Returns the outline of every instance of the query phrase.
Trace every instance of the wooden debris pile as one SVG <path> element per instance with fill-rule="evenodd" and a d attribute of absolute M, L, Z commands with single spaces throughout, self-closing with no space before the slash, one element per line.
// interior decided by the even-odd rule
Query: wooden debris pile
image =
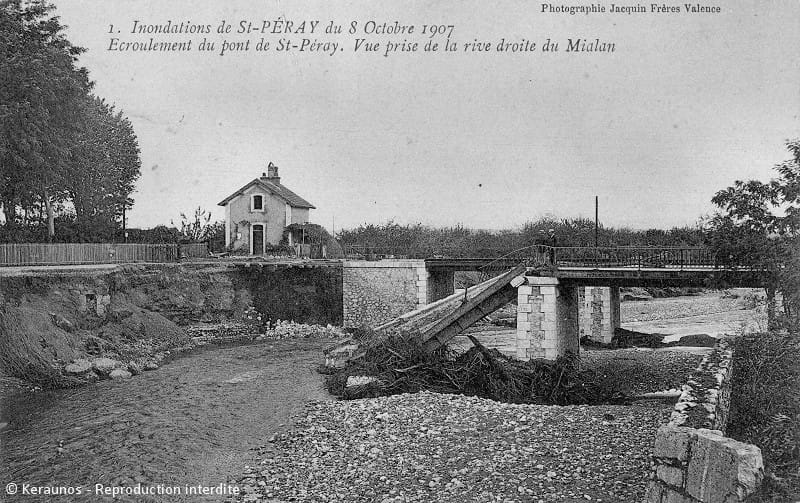
<path fill-rule="evenodd" d="M 619 393 L 594 380 L 591 374 L 579 371 L 577 356 L 562 357 L 555 361 L 542 360 L 518 361 L 483 346 L 472 336 L 468 336 L 474 345 L 468 352 L 458 355 L 445 347 L 429 352 L 414 338 L 398 333 L 375 339 L 373 343 L 364 348 L 361 357 L 336 370 L 329 370 L 326 386 L 332 394 L 348 399 L 352 399 L 424 391 L 470 395 L 512 403 L 567 404 L 602 403 L 620 397 Z"/>

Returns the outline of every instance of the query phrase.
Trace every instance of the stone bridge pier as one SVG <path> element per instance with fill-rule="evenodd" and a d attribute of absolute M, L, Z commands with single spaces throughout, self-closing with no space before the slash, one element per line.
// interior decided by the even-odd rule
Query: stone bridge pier
<path fill-rule="evenodd" d="M 606 344 L 610 344 L 616 329 L 620 327 L 620 294 L 619 287 L 604 287 L 591 286 L 579 288 L 579 334 L 580 338 L 586 337 L 595 342 Z"/>
<path fill-rule="evenodd" d="M 557 278 L 528 276 L 524 284 L 518 287 L 518 305 L 516 339 L 516 357 L 521 360 L 529 360 L 534 358 L 555 359 L 570 352 L 578 353 L 580 337 L 585 336 L 598 342 L 610 343 L 616 328 L 620 326 L 619 289 L 606 287 L 588 287 L 566 284 L 560 284 Z"/>

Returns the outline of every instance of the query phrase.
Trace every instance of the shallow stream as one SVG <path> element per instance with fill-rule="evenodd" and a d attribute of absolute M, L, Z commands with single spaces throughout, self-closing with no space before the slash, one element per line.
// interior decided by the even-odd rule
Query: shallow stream
<path fill-rule="evenodd" d="M 123 381 L 104 381 L 77 389 L 31 393 L 19 392 L 4 396 L 0 420 L 9 424 L 0 433 L 0 474 L 3 485 L 15 482 L 20 493 L 25 483 L 35 486 L 82 487 L 83 495 L 62 497 L 22 495 L 10 496 L 1 488 L 0 501 L 102 501 L 94 492 L 95 485 L 132 487 L 139 483 L 152 485 L 216 487 L 239 475 L 270 436 L 284 428 L 294 414 L 300 412 L 308 401 L 330 399 L 315 368 L 321 363 L 321 349 L 330 341 L 312 340 L 280 340 L 251 345 L 221 348 L 213 347 L 181 357 L 158 369 Z M 125 497 L 129 501 L 221 501 L 219 496 L 186 496 Z"/>

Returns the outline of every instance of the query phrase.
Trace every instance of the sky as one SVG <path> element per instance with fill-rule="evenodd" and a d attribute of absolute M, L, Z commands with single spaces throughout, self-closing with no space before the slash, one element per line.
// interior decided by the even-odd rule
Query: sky
<path fill-rule="evenodd" d="M 333 230 L 389 221 L 491 229 L 514 228 L 544 215 L 593 218 L 596 194 L 602 225 L 638 228 L 665 228 L 692 224 L 712 210 L 711 196 L 737 179 L 770 179 L 773 165 L 789 157 L 785 140 L 800 137 L 800 3 L 795 0 L 766 2 L 733 0 L 698 5 L 721 7 L 720 14 L 650 13 L 650 3 L 642 4 L 649 12 L 627 14 L 609 13 L 612 3 L 569 2 L 552 5 L 604 6 L 606 13 L 576 14 L 542 12 L 543 3 L 527 1 L 232 0 L 228 2 L 124 0 L 54 0 L 70 41 L 89 50 L 80 59 L 95 82 L 95 93 L 120 108 L 133 122 L 141 150 L 142 169 L 128 226 L 145 228 L 174 221 L 199 206 L 221 221 L 225 212 L 217 203 L 266 170 L 269 161 L 279 166 L 282 183 L 315 205 L 310 220 Z M 204 35 L 131 33 L 134 20 L 141 24 L 210 24 L 215 51 L 161 52 L 109 51 L 112 37 L 127 42 L 194 40 L 194 50 Z M 235 34 L 240 20 L 276 27 L 274 20 L 319 21 L 315 34 Z M 429 36 L 419 33 L 423 24 L 453 25 L 450 41 L 457 43 L 458 51 L 423 52 Z M 419 42 L 419 51 L 389 54 L 353 52 L 356 37 L 379 43 Z M 535 52 L 464 52 L 464 42 L 497 42 L 536 42 Z M 341 49 L 334 53 L 275 50 L 281 39 L 337 42 Z M 614 52 L 566 53 L 568 38 L 614 43 Z M 414 34 L 364 34 L 368 21 L 416 26 Z M 249 50 L 219 55 L 222 40 L 250 42 Z M 327 35 L 323 29 L 332 21 L 343 26 L 344 34 Z M 541 51 L 546 39 L 559 43 L 559 52 Z M 233 26 L 230 34 L 215 33 L 223 19 Z M 269 52 L 254 50 L 261 38 L 271 43 Z M 351 21 L 357 21 L 355 36 L 347 33 Z"/>

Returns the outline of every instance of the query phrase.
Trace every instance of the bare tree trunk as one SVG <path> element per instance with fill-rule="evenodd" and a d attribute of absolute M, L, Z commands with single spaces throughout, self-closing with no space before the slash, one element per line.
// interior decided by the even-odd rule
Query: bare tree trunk
<path fill-rule="evenodd" d="M 52 201 L 50 199 L 47 189 L 45 189 L 43 193 L 43 199 L 45 204 L 47 215 L 48 239 L 49 242 L 53 242 L 55 234 L 54 225 L 54 213 Z"/>
<path fill-rule="evenodd" d="M 5 225 L 7 229 L 13 229 L 16 225 L 16 207 L 13 200 L 7 200 L 2 203 L 3 212 L 5 217 Z"/>
<path fill-rule="evenodd" d="M 770 331 L 776 328 L 776 310 L 775 287 L 771 286 L 765 288 L 767 300 L 767 326 Z"/>

